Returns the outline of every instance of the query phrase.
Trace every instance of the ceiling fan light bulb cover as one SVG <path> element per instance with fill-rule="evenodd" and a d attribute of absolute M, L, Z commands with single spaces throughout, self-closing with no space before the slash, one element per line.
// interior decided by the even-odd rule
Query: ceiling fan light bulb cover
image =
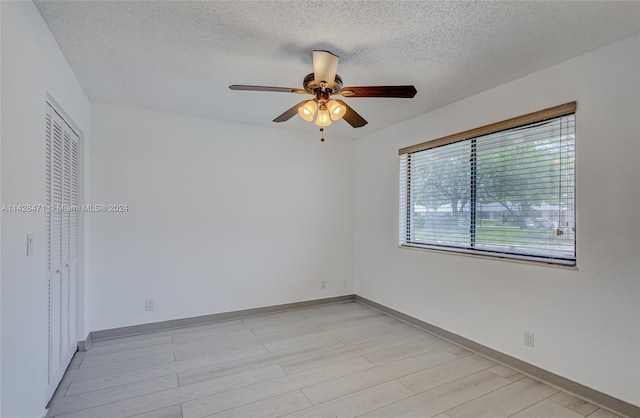
<path fill-rule="evenodd" d="M 347 108 L 339 102 L 335 100 L 329 100 L 326 105 L 330 113 L 330 115 L 331 119 L 335 121 L 340 119 L 345 115 Z"/>
<path fill-rule="evenodd" d="M 316 125 L 321 127 L 328 126 L 331 124 L 331 118 L 328 110 L 326 106 L 325 105 L 321 105 L 315 122 Z"/>
<path fill-rule="evenodd" d="M 317 110 L 317 104 L 314 100 L 310 100 L 301 105 L 298 109 L 298 113 L 300 117 L 309 122 L 313 121 L 314 116 Z"/>

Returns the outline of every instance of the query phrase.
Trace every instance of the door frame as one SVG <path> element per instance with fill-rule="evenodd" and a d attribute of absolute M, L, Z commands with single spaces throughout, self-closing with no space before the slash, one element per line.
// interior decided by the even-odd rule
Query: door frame
<path fill-rule="evenodd" d="M 77 277 L 75 285 L 75 327 L 76 347 L 78 347 L 84 331 L 85 325 L 85 311 L 84 307 L 85 295 L 84 277 L 85 265 L 85 217 L 83 212 L 79 210 L 78 217 L 78 234 Z M 78 195 L 78 204 L 82 206 L 85 196 L 85 155 L 86 151 L 85 142 L 85 134 L 52 95 L 47 91 L 44 105 L 45 113 L 49 107 L 59 115 L 78 137 L 78 177 L 77 181 Z M 48 385 L 45 389 L 47 402 L 51 400 L 59 384 L 54 387 Z M 52 273 L 48 271 L 46 285 L 49 286 L 50 274 Z M 47 311 L 47 329 L 50 327 Z M 49 356 L 48 348 L 45 355 Z M 46 235 L 50 232 L 45 231 Z M 48 346 L 48 337 L 47 338 L 47 348 Z"/>

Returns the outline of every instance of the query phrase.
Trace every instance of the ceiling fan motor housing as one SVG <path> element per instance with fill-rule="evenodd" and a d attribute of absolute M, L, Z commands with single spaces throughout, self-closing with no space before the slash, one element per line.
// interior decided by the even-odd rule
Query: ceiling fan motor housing
<path fill-rule="evenodd" d="M 326 92 L 328 95 L 337 94 L 339 93 L 343 86 L 342 78 L 336 74 L 333 85 L 326 84 L 322 83 L 322 84 L 315 81 L 314 73 L 309 73 L 304 79 L 303 84 L 304 90 L 311 94 L 315 95 L 319 92 Z"/>

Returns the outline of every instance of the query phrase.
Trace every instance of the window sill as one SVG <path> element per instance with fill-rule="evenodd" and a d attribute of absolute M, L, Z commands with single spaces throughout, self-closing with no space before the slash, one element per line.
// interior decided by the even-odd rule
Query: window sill
<path fill-rule="evenodd" d="M 459 255 L 488 260 L 500 260 L 522 264 L 529 264 L 563 268 L 573 270 L 577 270 L 577 261 L 571 261 L 545 259 L 529 256 L 511 254 L 483 253 L 463 249 L 453 248 L 445 248 L 427 245 L 415 244 L 400 244 L 398 248 L 405 249 L 423 251 L 431 251 L 449 255 Z"/>

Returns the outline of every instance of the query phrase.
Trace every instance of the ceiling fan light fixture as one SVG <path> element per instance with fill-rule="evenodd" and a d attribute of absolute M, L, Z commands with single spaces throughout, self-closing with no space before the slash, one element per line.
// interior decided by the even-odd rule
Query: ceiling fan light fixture
<path fill-rule="evenodd" d="M 315 124 L 322 127 L 331 125 L 331 118 L 329 112 L 326 105 L 325 104 L 321 104 L 316 119 Z"/>
<path fill-rule="evenodd" d="M 345 115 L 346 111 L 346 106 L 343 105 L 339 102 L 335 100 L 329 100 L 326 105 L 330 114 L 331 119 L 335 121 L 340 119 Z"/>
<path fill-rule="evenodd" d="M 313 121 L 314 116 L 317 110 L 317 103 L 313 100 L 309 100 L 298 108 L 298 113 L 300 117 L 309 122 Z"/>
<path fill-rule="evenodd" d="M 366 125 L 367 121 L 344 101 L 330 98 L 335 95 L 346 97 L 379 98 L 413 98 L 417 92 L 414 85 L 362 86 L 343 87 L 342 78 L 336 73 L 339 60 L 338 56 L 326 50 L 314 50 L 312 54 L 313 66 L 313 72 L 306 75 L 303 80 L 303 89 L 296 88 L 252 85 L 229 85 L 230 90 L 277 92 L 313 95 L 313 100 L 303 100 L 295 104 L 272 120 L 277 123 L 289 121 L 297 112 L 303 120 L 310 122 L 315 121 L 316 125 L 321 127 L 321 132 L 334 121 L 342 119 L 355 129 Z"/>

